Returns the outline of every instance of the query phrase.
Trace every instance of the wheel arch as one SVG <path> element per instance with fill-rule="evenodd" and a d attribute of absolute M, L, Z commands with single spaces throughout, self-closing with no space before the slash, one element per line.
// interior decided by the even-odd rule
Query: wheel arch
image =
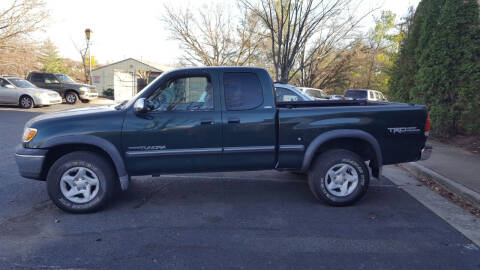
<path fill-rule="evenodd" d="M 75 151 L 84 150 L 96 152 L 101 154 L 108 158 L 114 167 L 120 182 L 122 190 L 126 190 L 128 187 L 128 173 L 127 173 L 123 158 L 118 150 L 112 143 L 105 139 L 91 135 L 72 135 L 70 136 L 64 136 L 48 140 L 42 147 L 47 148 L 48 150 L 42 172 L 42 176 L 45 176 L 53 163 L 60 157 L 65 154 Z"/>
<path fill-rule="evenodd" d="M 322 152 L 326 151 L 326 149 L 341 148 L 342 144 L 348 150 L 353 150 L 349 148 L 352 143 L 359 142 L 359 144 L 353 144 L 353 145 L 366 147 L 365 153 L 358 153 L 358 151 L 353 151 L 363 156 L 371 154 L 371 158 L 370 166 L 372 169 L 372 173 L 375 177 L 379 177 L 383 161 L 380 145 L 373 135 L 363 130 L 351 129 L 339 129 L 326 132 L 318 136 L 310 143 L 305 152 L 301 170 L 303 172 L 308 171 L 315 157 Z M 332 143 L 332 147 L 328 145 Z"/>
<path fill-rule="evenodd" d="M 66 89 L 63 91 L 63 95 L 64 99 L 66 95 L 68 92 L 73 92 L 78 96 L 80 95 L 78 90 L 69 88 L 70 89 Z"/>

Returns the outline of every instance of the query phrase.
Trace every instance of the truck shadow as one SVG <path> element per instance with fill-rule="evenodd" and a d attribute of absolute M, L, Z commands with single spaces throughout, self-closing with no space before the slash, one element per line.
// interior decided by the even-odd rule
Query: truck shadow
<path fill-rule="evenodd" d="M 243 208 L 257 208 L 285 206 L 314 205 L 314 207 L 330 207 L 314 198 L 308 186 L 307 181 L 298 180 L 288 181 L 265 181 L 260 178 L 244 179 L 208 179 L 194 178 L 170 179 L 166 176 L 159 179 L 132 179 L 129 191 L 118 193 L 106 211 L 116 211 L 122 209 L 159 209 L 159 207 L 163 209 L 183 207 L 187 208 L 194 207 L 204 208 L 201 206 L 225 206 Z M 375 198 L 367 195 L 357 205 L 377 203 L 379 198 Z"/>

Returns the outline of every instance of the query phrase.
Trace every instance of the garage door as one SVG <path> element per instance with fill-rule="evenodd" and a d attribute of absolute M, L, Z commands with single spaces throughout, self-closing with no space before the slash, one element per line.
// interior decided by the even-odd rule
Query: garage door
<path fill-rule="evenodd" d="M 136 77 L 134 72 L 125 71 L 119 70 L 114 70 L 114 100 L 117 102 L 121 102 L 125 100 L 128 100 L 135 95 L 136 91 L 135 77 Z"/>

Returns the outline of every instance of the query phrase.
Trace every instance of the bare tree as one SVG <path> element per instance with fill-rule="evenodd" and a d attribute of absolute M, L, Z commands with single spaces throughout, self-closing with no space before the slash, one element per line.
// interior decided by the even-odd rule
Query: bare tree
<path fill-rule="evenodd" d="M 323 58 L 329 58 L 331 52 L 336 50 L 343 40 L 351 38 L 349 35 L 355 30 L 361 20 L 371 12 L 358 16 L 356 9 L 351 10 L 352 4 L 350 0 L 263 0 L 259 2 L 251 0 L 239 0 L 242 5 L 259 17 L 269 34 L 271 53 L 277 81 L 288 82 L 297 75 L 299 71 L 312 65 L 315 61 L 319 61 Z"/>
<path fill-rule="evenodd" d="M 201 64 L 208 66 L 231 65 L 249 65 L 255 62 L 259 53 L 259 49 L 262 45 L 263 39 L 260 29 L 260 22 L 256 16 L 252 16 L 245 10 L 243 10 L 241 19 L 235 17 L 229 12 L 230 8 L 224 4 L 212 5 L 214 8 L 210 8 L 205 5 L 193 13 L 188 7 L 184 8 L 174 9 L 165 5 L 166 14 L 162 18 L 171 34 L 172 39 L 178 41 L 185 50 L 185 54 L 182 61 L 195 65 Z"/>
<path fill-rule="evenodd" d="M 4 10 L 0 10 L 0 49 L 4 49 L 10 46 L 8 43 L 16 38 L 28 35 L 42 28 L 44 23 L 48 16 L 48 14 L 45 8 L 45 3 L 41 0 L 14 0 Z"/>
<path fill-rule="evenodd" d="M 26 76 L 32 69 L 38 69 L 40 66 L 38 55 L 39 55 L 40 46 L 37 44 L 26 39 L 17 37 L 9 40 L 8 45 L 0 49 L 0 74 L 5 74 L 14 75 L 22 77 Z"/>
<path fill-rule="evenodd" d="M 38 58 L 37 56 L 39 48 L 35 43 L 30 41 L 29 36 L 30 35 L 43 27 L 48 15 L 46 11 L 44 2 L 40 0 L 14 0 L 7 4 L 4 9 L 0 9 L 0 73 L 10 74 L 20 76 L 24 76 L 32 69 L 38 67 Z"/>
<path fill-rule="evenodd" d="M 66 58 L 63 61 L 65 67 L 69 72 L 68 71 L 69 74 L 75 81 L 84 82 L 85 77 L 84 74 L 84 70 L 83 63 L 81 62 Z"/>
<path fill-rule="evenodd" d="M 88 49 L 90 48 L 84 47 L 86 48 L 81 47 L 75 43 L 72 39 L 72 42 L 76 50 L 80 55 L 82 62 L 83 71 L 83 75 L 84 75 L 81 81 L 87 83 L 89 83 L 90 79 L 89 60 L 90 62 L 88 55 Z"/>
<path fill-rule="evenodd" d="M 356 64 L 354 60 L 359 52 L 362 48 L 361 40 L 360 38 L 351 42 L 348 47 L 338 48 L 333 49 L 327 54 L 322 50 L 317 53 L 321 56 L 314 56 L 316 60 L 305 66 L 300 71 L 301 76 L 293 78 L 293 82 L 297 85 L 319 88 L 333 92 L 342 91 L 349 86 L 350 78 L 353 69 Z M 303 60 L 303 55 L 301 57 Z"/>

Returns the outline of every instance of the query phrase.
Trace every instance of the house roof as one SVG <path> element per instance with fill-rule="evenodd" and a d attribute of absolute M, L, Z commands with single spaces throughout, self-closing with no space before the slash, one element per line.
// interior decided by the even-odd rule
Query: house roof
<path fill-rule="evenodd" d="M 108 67 L 124 62 L 129 61 L 134 61 L 142 64 L 147 66 L 151 68 L 151 71 L 160 72 L 164 72 L 169 70 L 173 68 L 163 65 L 155 64 L 151 62 L 140 61 L 136 59 L 132 58 L 128 58 L 123 60 L 112 63 L 93 69 L 92 71 L 96 71 Z"/>

